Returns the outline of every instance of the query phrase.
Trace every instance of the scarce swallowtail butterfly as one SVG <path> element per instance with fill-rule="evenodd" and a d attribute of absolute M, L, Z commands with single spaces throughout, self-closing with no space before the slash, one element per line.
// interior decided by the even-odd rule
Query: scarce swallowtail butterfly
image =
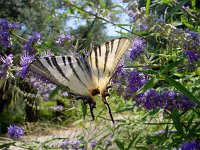
<path fill-rule="evenodd" d="M 108 89 L 111 88 L 110 81 L 113 74 L 120 61 L 125 53 L 131 46 L 131 41 L 127 38 L 119 38 L 107 42 L 98 47 L 94 48 L 89 54 L 88 56 L 83 55 L 82 57 L 68 56 L 57 56 L 45 57 L 41 59 L 37 59 L 32 62 L 29 66 L 29 70 L 46 78 L 55 84 L 67 88 L 74 96 L 75 94 L 76 99 L 82 99 L 84 104 L 89 104 L 91 114 L 94 121 L 93 108 L 96 108 L 96 104 L 94 98 L 95 95 L 100 94 L 104 103 L 107 107 L 112 121 L 114 124 L 114 120 L 112 116 L 110 107 L 106 99 L 109 96 Z"/>

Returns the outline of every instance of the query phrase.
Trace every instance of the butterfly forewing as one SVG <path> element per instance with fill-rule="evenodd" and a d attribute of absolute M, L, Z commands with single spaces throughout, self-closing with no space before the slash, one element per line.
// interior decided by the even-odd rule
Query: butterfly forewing
<path fill-rule="evenodd" d="M 129 39 L 125 38 L 121 38 L 117 39 L 107 42 L 96 48 L 91 52 L 89 57 L 88 60 L 90 65 L 92 69 L 94 81 L 100 88 L 105 88 L 105 87 L 108 83 L 110 79 L 118 64 L 125 52 L 129 49 L 131 45 L 131 41 Z"/>
<path fill-rule="evenodd" d="M 83 95 L 88 95 L 88 92 L 92 85 L 91 84 L 91 79 L 87 72 L 85 68 L 84 62 L 80 61 L 78 58 L 70 56 L 53 56 L 51 57 L 45 57 L 41 59 L 37 60 L 30 64 L 29 69 L 30 70 L 45 77 L 54 83 L 69 88 L 72 93 Z"/>

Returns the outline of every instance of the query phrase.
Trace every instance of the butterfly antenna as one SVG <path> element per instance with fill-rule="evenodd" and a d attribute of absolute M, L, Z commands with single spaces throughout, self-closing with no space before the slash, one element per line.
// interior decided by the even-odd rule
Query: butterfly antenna
<path fill-rule="evenodd" d="M 108 108 L 110 117 L 113 123 L 114 125 L 115 123 L 115 122 L 113 118 L 111 110 L 109 104 L 106 102 L 108 101 L 104 102 L 104 103 Z"/>

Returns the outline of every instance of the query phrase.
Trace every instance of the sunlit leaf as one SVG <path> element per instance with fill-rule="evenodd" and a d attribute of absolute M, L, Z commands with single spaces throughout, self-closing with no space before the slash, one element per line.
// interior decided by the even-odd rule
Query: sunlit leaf
<path fill-rule="evenodd" d="M 104 0 L 99 0 L 99 2 L 101 6 L 101 7 L 105 9 L 106 5 L 103 1 Z"/>
<path fill-rule="evenodd" d="M 149 13 L 150 1 L 151 0 L 146 0 L 146 12 L 147 16 Z"/>

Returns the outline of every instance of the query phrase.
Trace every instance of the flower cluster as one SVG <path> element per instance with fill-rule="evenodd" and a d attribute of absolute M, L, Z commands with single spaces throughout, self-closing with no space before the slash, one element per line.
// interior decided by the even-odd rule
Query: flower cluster
<path fill-rule="evenodd" d="M 129 71 L 129 75 L 127 81 L 127 86 L 125 90 L 125 93 L 123 95 L 125 99 L 129 98 L 145 84 L 148 79 L 148 77 L 142 73 L 138 71 L 134 70 L 130 72 Z"/>
<path fill-rule="evenodd" d="M 137 105 L 141 105 L 147 109 L 150 110 L 156 109 L 154 108 L 158 107 L 162 107 L 162 103 L 161 100 L 159 93 L 155 90 L 147 90 L 145 93 L 141 94 L 138 95 L 136 99 L 136 103 Z M 134 101 L 134 98 L 133 99 Z"/>
<path fill-rule="evenodd" d="M 143 52 L 144 51 L 145 41 L 140 39 L 135 40 L 132 44 L 132 47 L 130 53 L 130 57 L 133 61 L 137 56 L 137 55 Z"/>
<path fill-rule="evenodd" d="M 55 42 L 59 44 L 57 45 L 64 46 L 66 42 L 71 41 L 73 38 L 74 37 L 68 34 L 66 35 L 67 34 L 63 34 L 59 36 L 58 41 Z"/>
<path fill-rule="evenodd" d="M 29 55 L 28 52 L 24 52 L 24 54 L 22 54 L 20 60 L 20 64 L 21 66 L 19 71 L 18 74 L 20 76 L 23 78 L 27 75 L 28 71 L 28 67 L 30 63 L 34 60 L 34 56 L 33 55 Z"/>
<path fill-rule="evenodd" d="M 34 55 L 37 51 L 38 50 L 34 47 L 36 46 L 40 44 L 41 44 L 41 39 L 40 41 L 41 35 L 41 34 L 37 32 L 35 32 L 32 36 L 28 36 L 27 39 L 26 44 L 25 42 L 24 50 L 28 52 L 29 55 Z"/>
<path fill-rule="evenodd" d="M 10 125 L 8 128 L 8 133 L 11 139 L 12 138 L 14 140 L 15 140 L 21 137 L 24 133 L 24 132 L 23 128 L 20 127 L 16 125 Z"/>
<path fill-rule="evenodd" d="M 2 64 L 0 66 L 0 78 L 6 76 L 7 72 L 7 71 L 9 67 L 13 62 L 13 55 L 11 54 L 5 57 L 3 56 L 0 56 L 0 61 Z"/>
<path fill-rule="evenodd" d="M 99 142 L 95 139 L 93 139 L 90 144 L 90 145 L 92 148 L 96 147 L 96 146 L 98 143 Z"/>
<path fill-rule="evenodd" d="M 61 146 L 63 149 L 71 149 L 69 148 L 76 150 L 77 150 L 84 147 L 84 143 L 82 141 L 78 140 L 70 141 L 67 140 L 63 141 L 63 142 Z"/>
<path fill-rule="evenodd" d="M 56 85 L 55 85 L 51 83 L 45 78 L 41 76 L 37 75 L 34 76 L 36 77 L 25 78 L 25 79 L 33 88 L 37 90 L 40 95 L 45 99 L 43 100 L 48 100 L 51 92 L 56 88 Z"/>
<path fill-rule="evenodd" d="M 181 150 L 199 150 L 200 148 L 200 143 L 199 143 L 195 141 L 191 141 L 191 142 L 184 143 L 181 147 Z"/>
<path fill-rule="evenodd" d="M 155 91 L 157 90 L 151 89 L 153 90 L 147 90 L 145 93 L 141 94 L 140 94 L 134 98 L 133 97 L 133 101 L 135 101 L 137 105 L 141 105 L 146 108 L 146 109 L 151 110 L 158 108 L 161 108 L 165 110 L 163 111 L 172 111 L 175 109 L 177 109 L 183 111 L 187 110 L 195 106 L 196 104 L 188 98 L 188 97 L 181 93 L 175 92 L 177 91 L 166 90 L 159 92 Z"/>
<path fill-rule="evenodd" d="M 10 23 L 7 19 L 1 18 L 0 19 L 0 44 L 5 48 L 7 48 L 11 46 L 10 37 L 10 32 L 12 29 L 16 29 L 20 27 L 19 25 L 14 23 Z"/>

